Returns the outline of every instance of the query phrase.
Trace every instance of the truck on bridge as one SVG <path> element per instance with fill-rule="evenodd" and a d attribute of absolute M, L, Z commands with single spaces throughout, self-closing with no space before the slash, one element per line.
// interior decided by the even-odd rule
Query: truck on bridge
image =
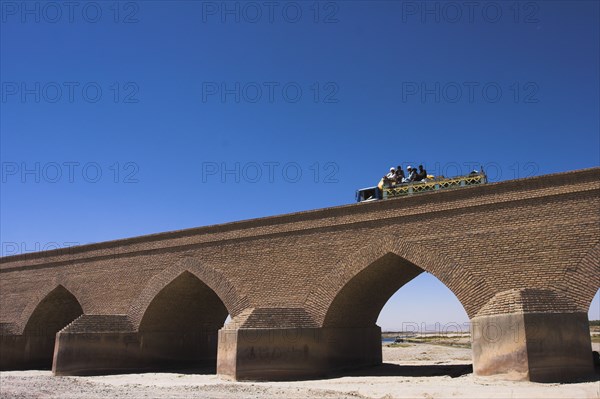
<path fill-rule="evenodd" d="M 467 175 L 450 178 L 446 178 L 442 176 L 429 178 L 423 181 L 407 183 L 395 183 L 385 184 L 383 179 L 379 182 L 378 186 L 363 188 L 356 191 L 356 202 L 365 202 L 407 196 L 432 191 L 455 189 L 484 184 L 487 184 L 487 177 L 482 168 L 481 171 L 474 171 Z"/>

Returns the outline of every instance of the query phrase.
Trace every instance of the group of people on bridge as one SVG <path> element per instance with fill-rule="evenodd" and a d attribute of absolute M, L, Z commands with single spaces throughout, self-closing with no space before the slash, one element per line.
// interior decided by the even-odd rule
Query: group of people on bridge
<path fill-rule="evenodd" d="M 383 186 L 390 187 L 394 185 L 401 184 L 417 182 L 425 182 L 427 178 L 427 172 L 422 165 L 418 165 L 418 169 L 413 167 L 409 165 L 407 168 L 407 176 L 402 167 L 398 166 L 397 168 L 391 167 L 389 173 L 383 177 Z"/>

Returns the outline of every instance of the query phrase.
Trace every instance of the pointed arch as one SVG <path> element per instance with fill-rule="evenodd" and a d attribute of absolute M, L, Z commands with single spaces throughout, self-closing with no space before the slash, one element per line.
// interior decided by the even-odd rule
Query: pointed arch
<path fill-rule="evenodd" d="M 152 278 L 136 299 L 132 304 L 129 311 L 129 316 L 132 323 L 137 330 L 140 326 L 141 322 L 148 308 L 160 292 L 179 277 L 181 275 L 186 272 L 192 275 L 214 292 L 224 305 L 233 318 L 244 309 L 248 307 L 248 301 L 246 297 L 239 294 L 231 282 L 216 268 L 203 265 L 200 261 L 192 258 L 187 258 L 180 261 L 176 264 L 162 271 Z"/>
<path fill-rule="evenodd" d="M 204 267 L 192 259 L 187 259 L 162 272 L 151 280 L 133 305 L 130 317 L 141 343 L 140 350 L 147 364 L 162 370 L 172 368 L 210 366 L 214 366 L 217 357 L 218 331 L 222 327 L 230 311 L 225 301 L 235 309 L 243 302 L 238 296 L 229 281 L 215 269 Z"/>
<path fill-rule="evenodd" d="M 391 296 L 401 287 L 422 273 L 422 269 L 389 252 L 373 262 L 366 268 L 357 273 L 338 293 L 327 310 L 323 323 L 323 327 L 357 327 L 374 326 L 383 307 Z"/>
<path fill-rule="evenodd" d="M 600 239 L 586 254 L 572 271 L 567 269 L 567 274 L 563 280 L 563 290 L 569 293 L 577 294 L 571 298 L 578 306 L 581 311 L 588 312 L 590 308 L 593 299 L 600 286 Z"/>
<path fill-rule="evenodd" d="M 11 359 L 17 367 L 38 368 L 49 369 L 52 365 L 57 333 L 83 314 L 83 308 L 75 296 L 61 284 L 49 291 L 40 291 L 41 300 L 38 296 L 23 312 L 23 318 L 20 335 L 15 338 L 14 345 L 4 355 Z"/>
<path fill-rule="evenodd" d="M 161 290 L 154 298 L 148 306 L 140 322 L 138 329 L 140 333 L 149 332 L 172 332 L 186 333 L 190 331 L 216 330 L 222 326 L 228 314 L 226 307 L 216 293 L 193 274 L 186 270 L 181 273 Z"/>
<path fill-rule="evenodd" d="M 62 319 L 66 320 L 70 319 L 58 329 L 61 329 L 77 317 L 84 313 L 82 305 L 75 295 L 62 284 L 52 284 L 45 287 L 38 292 L 28 304 L 21 314 L 19 326 L 19 333 L 25 333 L 30 332 L 35 329 L 44 328 L 39 325 L 49 321 L 52 325 L 61 324 Z M 65 312 L 64 316 L 57 315 L 61 312 Z M 49 320 L 54 317 L 55 321 Z M 38 327 L 33 326 L 38 323 Z"/>
<path fill-rule="evenodd" d="M 426 244 L 415 244 L 398 238 L 386 237 L 375 242 L 371 242 L 340 261 L 335 266 L 308 295 L 305 304 L 308 311 L 321 326 L 327 321 L 330 308 L 350 293 L 344 290 L 367 280 L 373 294 L 373 288 L 381 291 L 371 310 L 389 293 L 382 306 L 395 291 L 423 271 L 429 272 L 441 281 L 458 299 L 471 318 L 477 311 L 493 294 L 485 280 L 471 272 L 446 253 L 442 257 L 437 251 Z M 398 267 L 403 269 L 394 279 L 388 278 L 385 273 L 397 272 Z M 378 278 L 368 276 L 374 273 L 379 274 Z M 375 286 L 379 284 L 385 288 Z"/>

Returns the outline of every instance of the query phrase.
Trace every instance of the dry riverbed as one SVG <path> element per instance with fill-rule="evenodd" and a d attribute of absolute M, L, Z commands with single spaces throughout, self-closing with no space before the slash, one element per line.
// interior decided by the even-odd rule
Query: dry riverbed
<path fill-rule="evenodd" d="M 393 346 L 385 345 L 383 349 L 384 362 L 382 366 L 351 372 L 341 376 L 318 380 L 289 382 L 234 382 L 223 380 L 213 374 L 148 373 L 90 377 L 53 377 L 50 371 L 13 371 L 0 373 L 0 398 L 58 398 L 62 399 L 121 398 L 218 398 L 222 399 L 245 398 L 289 398 L 293 399 L 344 398 L 520 398 L 600 398 L 600 381 L 595 381 L 567 384 L 546 384 L 475 377 L 472 373 L 470 349 L 465 348 L 426 344 L 405 343 Z M 594 350 L 600 350 L 600 344 L 594 343 Z"/>

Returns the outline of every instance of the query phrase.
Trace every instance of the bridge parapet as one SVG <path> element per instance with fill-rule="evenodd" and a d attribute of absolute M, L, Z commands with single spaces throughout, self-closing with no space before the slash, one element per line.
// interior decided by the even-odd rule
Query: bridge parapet
<path fill-rule="evenodd" d="M 458 190 L 426 193 L 418 196 L 398 198 L 389 200 L 347 205 L 215 225 L 148 235 L 39 252 L 0 257 L 0 270 L 21 267 L 57 266 L 67 262 L 114 258 L 120 256 L 129 256 L 150 251 L 169 250 L 181 250 L 191 246 L 221 244 L 230 241 L 237 242 L 241 240 L 266 238 L 276 235 L 337 226 L 352 225 L 401 217 L 408 217 L 464 209 L 486 205 L 498 205 L 503 203 L 600 190 L 600 167 L 577 171 L 567 172 L 495 183 Z"/>

